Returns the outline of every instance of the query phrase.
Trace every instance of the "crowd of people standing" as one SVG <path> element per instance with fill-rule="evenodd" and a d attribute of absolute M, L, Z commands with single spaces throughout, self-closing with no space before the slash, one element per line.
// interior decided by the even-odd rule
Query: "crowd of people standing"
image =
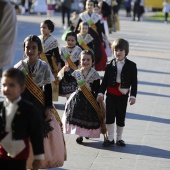
<path fill-rule="evenodd" d="M 136 64 L 127 58 L 129 51 L 129 42 L 122 38 L 116 39 L 110 47 L 106 36 L 114 31 L 113 26 L 113 20 L 118 20 L 118 16 L 119 4 L 115 1 L 110 1 L 110 4 L 100 0 L 96 1 L 90 0 L 86 0 L 85 6 L 85 10 L 78 15 L 75 22 L 69 20 L 68 26 L 71 28 L 65 34 L 65 46 L 60 48 L 57 40 L 52 34 L 55 28 L 55 24 L 49 19 L 44 20 L 40 25 L 40 35 L 28 35 L 24 40 L 23 45 L 24 59 L 15 64 L 14 68 L 10 68 L 4 71 L 2 75 L 2 92 L 4 96 L 4 101 L 0 102 L 0 166 L 5 170 L 26 170 L 26 168 L 37 170 L 45 168 L 58 167 L 63 165 L 66 158 L 66 147 L 63 134 L 73 134 L 78 135 L 76 142 L 82 144 L 84 136 L 86 139 L 95 138 L 99 138 L 102 133 L 104 136 L 104 141 L 102 145 L 105 147 L 116 144 L 123 147 L 126 146 L 123 136 L 123 130 L 125 126 L 126 109 L 129 97 L 130 106 L 135 104 L 137 92 L 137 68 Z M 61 120 L 53 103 L 54 100 L 58 101 L 58 96 L 66 96 L 65 109 Z M 114 58 L 107 63 L 108 54 L 106 48 L 107 44 L 108 45 Z M 104 71 L 104 77 L 102 81 L 98 71 Z M 104 96 L 106 92 L 106 99 L 104 102 Z M 106 24 L 110 22 L 109 26 Z"/>

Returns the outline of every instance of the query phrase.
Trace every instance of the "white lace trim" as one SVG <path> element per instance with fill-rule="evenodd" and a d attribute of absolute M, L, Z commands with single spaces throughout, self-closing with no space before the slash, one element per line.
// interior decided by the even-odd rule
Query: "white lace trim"
<path fill-rule="evenodd" d="M 86 22 L 91 19 L 93 22 L 93 23 L 97 23 L 101 18 L 102 17 L 98 14 L 94 12 L 93 12 L 91 16 L 88 16 L 90 15 L 86 12 L 84 12 L 80 14 L 80 17 L 82 21 Z"/>
<path fill-rule="evenodd" d="M 69 55 L 71 60 L 74 62 L 78 61 L 79 60 L 81 51 L 82 51 L 80 47 L 76 46 L 72 49 L 71 53 L 67 47 L 62 47 L 61 50 L 61 58 L 65 63 L 66 61 L 66 60 L 64 56 L 66 54 L 68 54 Z"/>
<path fill-rule="evenodd" d="M 45 40 L 44 42 L 43 37 L 41 34 L 39 37 L 41 41 L 43 48 L 43 52 L 45 53 L 53 49 L 58 47 L 58 42 L 56 38 L 52 36 L 52 35 Z"/>
<path fill-rule="evenodd" d="M 51 82 L 56 80 L 55 79 L 50 69 L 50 68 L 47 63 L 46 63 L 40 59 L 37 59 L 37 60 L 33 73 L 35 73 L 35 75 L 37 76 L 33 77 L 34 82 L 40 87 L 45 86 L 47 84 L 53 83 Z M 29 72 L 28 65 L 27 63 L 28 59 L 24 59 L 26 60 L 23 60 L 24 68 L 21 61 L 14 66 L 14 67 L 19 69 L 22 70 L 25 68 L 27 72 Z"/>
<path fill-rule="evenodd" d="M 93 38 L 90 34 L 86 34 L 84 38 L 83 38 L 82 34 L 79 33 L 77 36 L 78 40 L 83 40 L 83 41 L 86 45 L 92 41 L 93 39 Z"/>
<path fill-rule="evenodd" d="M 76 70 L 72 73 L 72 77 L 73 76 L 76 78 L 77 73 L 75 72 L 81 72 L 81 79 L 85 81 L 86 87 L 91 91 L 90 83 L 92 83 L 96 80 L 100 79 L 100 77 L 99 73 L 94 69 L 92 67 L 88 74 L 86 78 L 84 78 L 83 74 L 83 70 L 82 69 Z"/>

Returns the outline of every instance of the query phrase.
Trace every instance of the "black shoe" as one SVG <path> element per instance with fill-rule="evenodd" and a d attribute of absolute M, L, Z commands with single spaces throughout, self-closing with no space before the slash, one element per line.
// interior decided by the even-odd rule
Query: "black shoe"
<path fill-rule="evenodd" d="M 107 140 L 103 142 L 103 144 L 102 145 L 106 147 L 112 145 L 116 144 L 115 143 L 114 139 L 111 141 Z"/>
<path fill-rule="evenodd" d="M 82 144 L 83 140 L 83 137 L 78 137 L 76 140 L 76 141 L 78 144 Z"/>
<path fill-rule="evenodd" d="M 122 140 L 120 140 L 115 143 L 119 146 L 126 146 L 125 142 Z"/>

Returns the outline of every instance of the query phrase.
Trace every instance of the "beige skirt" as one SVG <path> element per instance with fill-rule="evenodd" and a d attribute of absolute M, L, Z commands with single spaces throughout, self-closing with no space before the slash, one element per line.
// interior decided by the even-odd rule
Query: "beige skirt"
<path fill-rule="evenodd" d="M 66 151 L 65 142 L 63 134 L 61 125 L 59 124 L 61 123 L 60 120 L 57 120 L 56 116 L 55 116 L 57 112 L 56 111 L 55 115 L 52 113 L 50 109 L 47 109 L 46 113 L 47 115 L 46 120 L 47 120 L 51 119 L 50 126 L 54 128 L 53 130 L 48 133 L 48 138 L 44 138 L 44 145 L 45 155 L 45 159 L 41 161 L 41 163 L 39 169 L 44 169 L 48 168 L 59 167 L 63 166 L 64 162 L 66 159 Z M 29 157 L 27 163 L 27 169 L 32 169 L 32 165 L 34 158 L 31 143 L 30 144 L 30 152 Z"/>

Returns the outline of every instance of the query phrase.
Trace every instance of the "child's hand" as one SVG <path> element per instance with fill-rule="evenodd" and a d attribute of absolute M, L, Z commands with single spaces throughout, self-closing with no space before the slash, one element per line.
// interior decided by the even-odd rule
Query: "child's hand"
<path fill-rule="evenodd" d="M 69 66 L 68 62 L 66 62 L 64 68 L 64 72 L 66 72 L 68 70 Z"/>
<path fill-rule="evenodd" d="M 40 166 L 40 160 L 34 160 L 32 164 L 33 168 L 32 170 L 38 170 Z"/>
<path fill-rule="evenodd" d="M 136 100 L 135 98 L 130 98 L 129 101 L 130 105 L 131 105 L 135 104 Z"/>
<path fill-rule="evenodd" d="M 102 102 L 104 99 L 104 97 L 100 95 L 97 96 L 97 101 L 100 102 Z"/>

